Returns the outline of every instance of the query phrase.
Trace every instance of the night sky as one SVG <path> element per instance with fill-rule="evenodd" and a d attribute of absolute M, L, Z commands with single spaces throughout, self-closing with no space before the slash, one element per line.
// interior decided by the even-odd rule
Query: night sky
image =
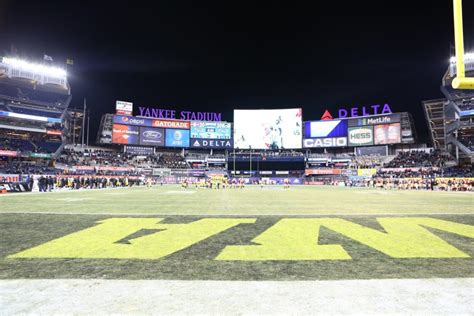
<path fill-rule="evenodd" d="M 40 61 L 44 53 L 52 56 L 56 62 L 64 64 L 65 58 L 73 58 L 75 65 L 69 70 L 73 99 L 71 107 L 81 108 L 85 96 L 92 113 L 91 125 L 94 137 L 101 115 L 114 112 L 115 100 L 132 101 L 134 105 L 187 110 L 223 112 L 223 119 L 232 121 L 232 108 L 275 108 L 302 107 L 305 120 L 319 119 L 326 108 L 335 112 L 337 108 L 389 103 L 394 111 L 409 111 L 414 115 L 418 132 L 424 141 L 426 126 L 420 101 L 443 97 L 439 88 L 453 48 L 452 1 L 313 1 L 310 7 L 293 0 L 281 4 L 275 1 L 156 1 L 152 7 L 145 1 L 45 1 L 0 0 L 0 50 L 7 55 L 13 44 L 21 56 Z M 474 49 L 474 1 L 464 0 L 464 25 L 466 50 Z"/>

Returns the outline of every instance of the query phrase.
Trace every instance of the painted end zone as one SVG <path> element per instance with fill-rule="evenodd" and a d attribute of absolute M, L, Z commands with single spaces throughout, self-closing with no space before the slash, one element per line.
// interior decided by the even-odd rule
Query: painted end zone
<path fill-rule="evenodd" d="M 274 216 L 254 217 L 219 217 L 205 218 L 185 216 L 156 217 L 111 217 L 83 215 L 32 215 L 4 214 L 0 216 L 1 229 L 0 278 L 113 278 L 146 279 L 275 280 L 403 278 L 444 277 L 474 277 L 474 217 L 470 215 L 425 217 L 278 217 Z"/>

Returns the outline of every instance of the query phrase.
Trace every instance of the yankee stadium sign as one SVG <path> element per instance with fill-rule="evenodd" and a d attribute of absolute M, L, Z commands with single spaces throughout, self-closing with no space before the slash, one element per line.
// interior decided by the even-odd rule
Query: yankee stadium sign
<path fill-rule="evenodd" d="M 154 118 L 167 119 L 177 119 L 191 121 L 189 120 L 206 121 L 222 121 L 222 113 L 212 112 L 200 112 L 184 111 L 180 111 L 165 109 L 154 108 L 144 107 L 138 107 L 139 112 L 138 116 Z"/>

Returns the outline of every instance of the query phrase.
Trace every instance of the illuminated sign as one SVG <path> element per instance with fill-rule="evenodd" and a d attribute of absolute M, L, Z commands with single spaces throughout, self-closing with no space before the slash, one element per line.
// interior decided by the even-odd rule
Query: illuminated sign
<path fill-rule="evenodd" d="M 165 145 L 168 147 L 189 147 L 190 143 L 189 132 L 189 130 L 179 129 L 166 129 L 166 134 Z"/>
<path fill-rule="evenodd" d="M 378 125 L 374 126 L 374 143 L 377 145 L 401 143 L 401 128 L 400 123 L 394 123 L 390 124 Z"/>
<path fill-rule="evenodd" d="M 349 146 L 360 146 L 373 145 L 374 141 L 374 137 L 373 128 L 372 126 L 366 126 L 362 127 L 353 127 L 349 128 L 348 133 L 348 142 Z"/>
<path fill-rule="evenodd" d="M 156 128 L 140 127 L 140 131 L 139 142 L 140 145 L 157 146 L 164 146 L 165 130 L 161 128 Z"/>
<path fill-rule="evenodd" d="M 135 126 L 115 124 L 113 124 L 112 141 L 112 143 L 119 144 L 132 145 L 136 145 L 138 144 L 139 134 L 139 128 Z"/>
<path fill-rule="evenodd" d="M 195 121 L 191 121 L 191 138 L 204 139 L 231 139 L 232 137 L 231 123 L 225 122 L 211 122 Z"/>
<path fill-rule="evenodd" d="M 324 120 L 322 121 L 316 121 L 304 122 L 304 137 L 307 138 L 336 137 L 342 137 L 347 136 L 347 120 Z"/>
<path fill-rule="evenodd" d="M 190 123 L 189 121 L 171 120 L 152 120 L 152 125 L 153 127 L 170 128 L 189 129 L 190 127 Z"/>
<path fill-rule="evenodd" d="M 123 115 L 132 115 L 133 111 L 133 103 L 129 102 L 121 101 L 116 100 L 116 114 Z"/>
<path fill-rule="evenodd" d="M 233 148 L 233 141 L 230 139 L 201 139 L 191 138 L 190 142 L 190 146 L 196 148 L 226 148 L 230 149 Z"/>
<path fill-rule="evenodd" d="M 143 107 L 138 107 L 139 111 L 139 116 L 150 117 L 150 118 L 171 119 L 190 120 L 211 121 L 222 121 L 222 113 L 210 112 L 203 112 L 183 111 L 179 111 L 166 109 Z"/>
<path fill-rule="evenodd" d="M 347 137 L 334 137 L 330 138 L 318 138 L 304 139 L 303 142 L 303 148 L 317 148 L 338 147 L 346 147 L 347 145 Z"/>
<path fill-rule="evenodd" d="M 377 115 L 384 114 L 391 114 L 392 112 L 391 108 L 390 108 L 389 104 L 385 104 L 381 105 L 377 104 L 376 105 L 357 107 L 348 108 L 348 109 L 344 108 L 340 108 L 338 111 L 338 116 L 339 118 L 343 118 L 363 116 Z"/>
<path fill-rule="evenodd" d="M 389 115 L 369 116 L 367 117 L 355 118 L 347 120 L 348 121 L 348 125 L 349 127 L 360 126 L 375 125 L 386 124 L 397 123 L 401 121 L 401 115 L 399 114 L 391 114 Z"/>

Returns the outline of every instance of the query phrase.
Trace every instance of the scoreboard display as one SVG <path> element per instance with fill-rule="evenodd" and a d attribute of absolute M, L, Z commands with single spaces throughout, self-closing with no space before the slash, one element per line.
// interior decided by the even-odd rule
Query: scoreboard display
<path fill-rule="evenodd" d="M 232 137 L 231 127 L 231 123 L 225 122 L 215 122 L 195 121 L 191 121 L 191 138 L 202 139 L 231 139 Z"/>

